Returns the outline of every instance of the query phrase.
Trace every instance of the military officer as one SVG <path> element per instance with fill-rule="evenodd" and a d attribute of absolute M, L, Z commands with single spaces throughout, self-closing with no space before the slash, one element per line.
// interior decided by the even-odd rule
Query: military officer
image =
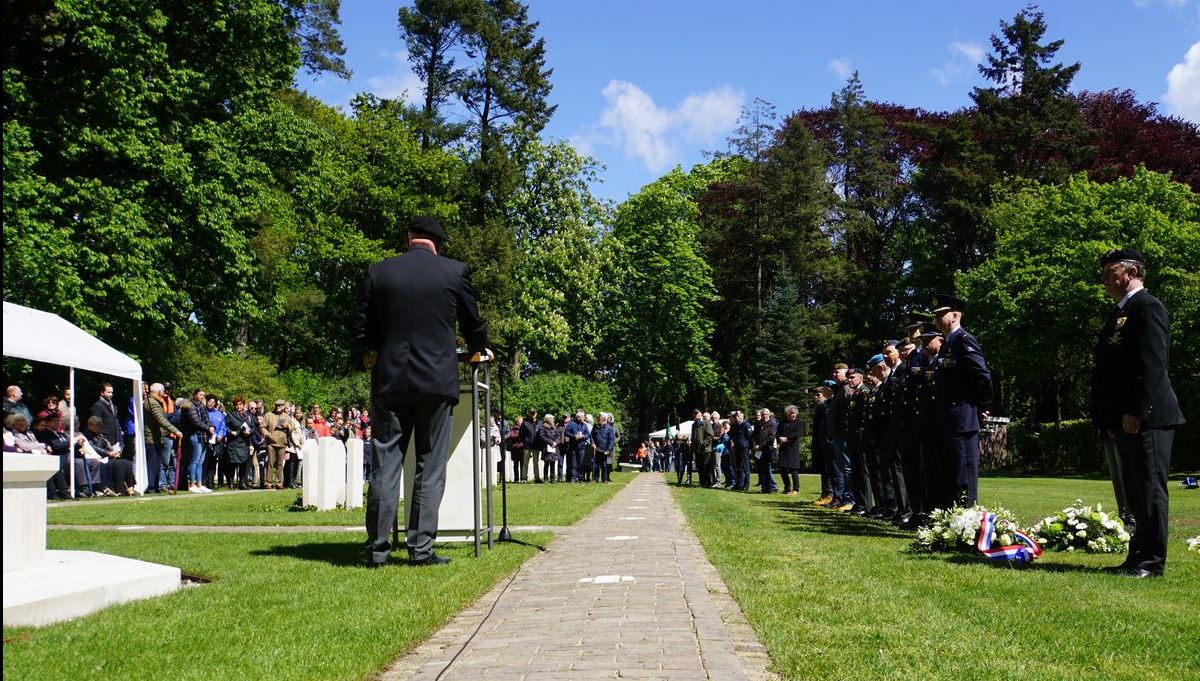
<path fill-rule="evenodd" d="M 977 340 L 960 323 L 966 304 L 961 298 L 946 294 L 938 294 L 933 299 L 933 314 L 938 328 L 946 338 L 937 357 L 938 366 L 937 393 L 946 461 L 953 474 L 954 499 L 969 507 L 976 503 L 978 494 L 979 451 L 979 433 L 981 420 L 989 415 L 992 393 L 991 377 Z"/>
<path fill-rule="evenodd" d="M 1126 562 L 1116 568 L 1128 577 L 1139 578 L 1163 575 L 1167 548 L 1168 516 L 1167 482 L 1175 427 L 1185 423 L 1168 375 L 1169 317 L 1164 305 L 1144 288 L 1146 269 L 1141 253 L 1127 248 L 1105 252 L 1100 261 L 1104 288 L 1116 304 L 1102 330 L 1096 346 L 1091 405 L 1092 422 L 1117 450 L 1125 496 L 1136 523 Z"/>

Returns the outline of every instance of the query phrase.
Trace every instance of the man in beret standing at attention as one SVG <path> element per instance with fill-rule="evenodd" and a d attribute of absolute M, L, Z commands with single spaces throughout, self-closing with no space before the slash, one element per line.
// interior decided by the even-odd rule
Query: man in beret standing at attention
<path fill-rule="evenodd" d="M 372 465 L 366 517 L 368 567 L 383 566 L 393 548 L 389 537 L 397 513 L 404 457 L 410 438 L 415 438 L 414 452 L 416 464 L 406 540 L 410 565 L 440 565 L 450 561 L 432 552 L 438 526 L 438 513 L 444 490 L 452 424 L 452 409 L 459 401 L 456 334 L 456 323 L 471 352 L 490 360 L 493 356 L 487 346 L 487 324 L 478 313 L 475 293 L 465 264 L 438 254 L 448 236 L 433 217 L 417 217 L 407 232 L 407 253 L 375 263 L 368 272 L 352 324 L 352 347 L 362 354 L 364 366 L 372 368 Z"/>
<path fill-rule="evenodd" d="M 1093 424 L 1117 451 L 1125 497 L 1136 522 L 1126 562 L 1114 569 L 1130 577 L 1140 578 L 1163 575 L 1167 548 L 1168 524 L 1168 501 L 1167 482 L 1175 427 L 1185 423 L 1168 375 L 1169 317 L 1164 305 L 1144 288 L 1146 269 L 1141 254 L 1130 249 L 1113 250 L 1101 257 L 1102 281 L 1107 294 L 1117 303 L 1102 330 L 1096 347 L 1091 406 Z"/>
<path fill-rule="evenodd" d="M 952 295 L 940 294 L 934 297 L 932 314 L 945 339 L 936 358 L 937 374 L 935 393 L 940 414 L 945 460 L 933 464 L 942 467 L 953 498 L 949 501 L 961 503 L 967 507 L 974 506 L 977 502 L 980 451 L 979 434 L 981 420 L 989 416 L 992 393 L 991 377 L 977 339 L 961 326 L 961 317 L 966 305 L 965 301 Z"/>

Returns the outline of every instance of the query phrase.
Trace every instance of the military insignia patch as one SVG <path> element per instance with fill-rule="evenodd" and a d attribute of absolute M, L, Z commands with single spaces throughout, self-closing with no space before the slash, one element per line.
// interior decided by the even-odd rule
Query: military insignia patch
<path fill-rule="evenodd" d="M 1117 319 L 1115 329 L 1119 330 L 1123 327 L 1127 320 L 1127 316 L 1122 316 Z"/>

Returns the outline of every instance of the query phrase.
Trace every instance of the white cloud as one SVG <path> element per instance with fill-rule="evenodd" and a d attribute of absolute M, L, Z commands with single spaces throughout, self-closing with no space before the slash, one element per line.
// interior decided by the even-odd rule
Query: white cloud
<path fill-rule="evenodd" d="M 1187 51 L 1184 61 L 1173 66 L 1167 75 L 1168 87 L 1163 99 L 1168 111 L 1191 121 L 1200 123 L 1200 42 L 1195 42 Z"/>
<path fill-rule="evenodd" d="M 424 90 L 424 80 L 413 73 L 407 61 L 407 52 L 402 51 L 382 53 L 394 63 L 393 73 L 368 77 L 367 84 L 370 92 L 380 97 L 388 99 L 395 99 L 402 98 L 410 102 L 418 101 L 421 97 Z"/>
<path fill-rule="evenodd" d="M 960 74 L 968 67 L 972 68 L 983 61 L 985 53 L 983 46 L 977 43 L 958 41 L 952 41 L 946 46 L 953 56 L 941 66 L 930 70 L 929 76 L 942 86 L 948 86 L 955 82 Z"/>
<path fill-rule="evenodd" d="M 838 58 L 830 61 L 827 68 L 841 79 L 845 79 L 849 77 L 853 71 L 851 63 L 848 58 Z"/>
<path fill-rule="evenodd" d="M 703 144 L 713 142 L 736 123 L 745 96 L 742 92 L 728 86 L 690 95 L 675 108 L 669 109 L 658 105 L 649 94 L 633 83 L 613 80 L 601 91 L 608 103 L 593 130 L 579 133 L 571 137 L 571 143 L 577 150 L 591 152 L 595 144 L 619 145 L 626 155 L 638 159 L 652 172 L 658 172 L 679 159 L 683 144 Z"/>

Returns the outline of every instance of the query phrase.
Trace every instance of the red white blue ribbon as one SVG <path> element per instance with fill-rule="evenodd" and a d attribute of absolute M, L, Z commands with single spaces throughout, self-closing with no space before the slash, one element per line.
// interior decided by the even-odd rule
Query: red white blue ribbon
<path fill-rule="evenodd" d="M 976 542 L 977 549 L 985 556 L 991 560 L 1000 560 L 1021 563 L 1027 563 L 1031 562 L 1042 554 L 1042 549 L 1034 540 L 1024 533 L 1014 529 L 1012 533 L 1018 543 L 994 548 L 992 544 L 995 537 L 995 514 L 991 512 L 984 512 Z"/>

